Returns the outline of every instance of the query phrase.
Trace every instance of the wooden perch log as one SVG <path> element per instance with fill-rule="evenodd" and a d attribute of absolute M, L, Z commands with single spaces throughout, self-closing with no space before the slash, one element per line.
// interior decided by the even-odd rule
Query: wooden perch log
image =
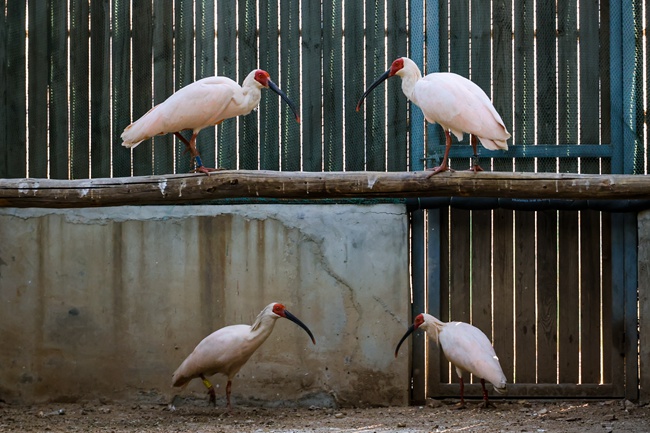
<path fill-rule="evenodd" d="M 190 204 L 223 199 L 246 198 L 294 199 L 391 198 L 463 196 L 484 197 L 580 199 L 650 199 L 650 177 L 641 175 L 609 175 L 494 172 L 445 172 L 428 178 L 429 172 L 291 172 L 238 170 L 216 172 L 209 176 L 202 174 L 187 174 L 79 180 L 19 179 L 0 179 L 0 207 L 35 207 L 60 208 L 164 204 Z"/>

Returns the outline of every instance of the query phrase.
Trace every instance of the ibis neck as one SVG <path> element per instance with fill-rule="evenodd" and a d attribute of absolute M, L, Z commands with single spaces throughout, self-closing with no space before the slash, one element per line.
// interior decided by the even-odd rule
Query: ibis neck
<path fill-rule="evenodd" d="M 418 67 L 414 68 L 404 69 L 401 71 L 402 87 L 403 92 L 408 99 L 413 100 L 414 96 L 414 89 L 416 84 L 422 77 Z"/>
<path fill-rule="evenodd" d="M 251 339 L 260 339 L 262 342 L 266 340 L 273 330 L 277 317 L 273 317 L 265 314 L 260 314 L 255 321 L 251 327 Z"/>

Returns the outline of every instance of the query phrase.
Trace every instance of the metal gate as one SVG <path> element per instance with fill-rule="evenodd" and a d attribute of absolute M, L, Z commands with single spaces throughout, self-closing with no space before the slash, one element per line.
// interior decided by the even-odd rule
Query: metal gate
<path fill-rule="evenodd" d="M 638 364 L 636 318 L 636 215 L 601 212 L 594 210 L 543 210 L 483 209 L 467 202 L 462 206 L 412 212 L 413 244 L 413 315 L 426 311 L 444 321 L 468 321 L 483 330 L 493 343 L 509 382 L 508 397 L 636 397 Z M 411 40 L 413 53 L 423 44 L 428 72 L 449 70 L 471 78 L 485 89 L 490 89 L 493 101 L 513 136 L 511 148 L 502 154 L 481 149 L 481 165 L 499 171 L 606 173 L 647 173 L 647 145 L 637 123 L 639 64 L 634 45 L 626 46 L 639 24 L 637 6 L 618 2 L 488 1 L 427 2 L 428 16 L 440 23 L 436 31 L 427 31 L 423 40 Z M 413 345 L 413 398 L 459 396 L 457 375 L 435 344 L 427 344 L 420 333 Z M 437 162 L 444 150 L 440 126 L 433 125 L 423 132 L 422 160 L 412 159 L 414 169 Z M 451 159 L 454 169 L 469 168 L 470 147 L 468 139 L 452 147 Z M 468 385 L 465 394 L 480 396 L 480 385 Z M 418 125 L 417 110 L 412 111 Z"/>

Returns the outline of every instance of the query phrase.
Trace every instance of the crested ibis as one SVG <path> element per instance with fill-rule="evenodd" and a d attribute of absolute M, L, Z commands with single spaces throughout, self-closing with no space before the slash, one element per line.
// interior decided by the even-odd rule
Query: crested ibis
<path fill-rule="evenodd" d="M 192 353 L 187 357 L 173 374 L 172 379 L 172 386 L 184 388 L 193 378 L 200 378 L 208 390 L 211 404 L 216 405 L 216 399 L 214 387 L 206 377 L 219 373 L 224 374 L 228 379 L 226 389 L 227 407 L 231 411 L 231 404 L 230 400 L 232 381 L 234 377 L 257 349 L 261 346 L 271 333 L 277 319 L 282 317 L 291 320 L 306 331 L 315 345 L 315 339 L 307 326 L 292 314 L 281 303 L 271 303 L 261 311 L 252 325 L 241 324 L 223 327 L 204 338 L 196 347 Z M 171 405 L 173 409 L 173 400 Z"/>
<path fill-rule="evenodd" d="M 492 150 L 507 150 L 508 146 L 506 141 L 511 137 L 501 117 L 483 90 L 473 82 L 457 74 L 448 72 L 431 73 L 423 77 L 417 65 L 408 57 L 402 57 L 395 60 L 389 69 L 376 80 L 365 92 L 359 101 L 355 110 L 359 111 L 364 100 L 371 91 L 385 80 L 396 75 L 402 77 L 402 89 L 405 96 L 422 109 L 427 122 L 439 123 L 445 132 L 446 146 L 443 160 L 440 166 L 434 168 L 430 176 L 449 169 L 448 158 L 451 145 L 451 131 L 460 141 L 465 133 L 471 134 L 471 143 L 473 150 L 473 164 L 472 168 L 475 172 L 483 170 L 478 164 L 477 147 L 477 137 L 485 148 Z"/>
<path fill-rule="evenodd" d="M 462 372 L 466 371 L 480 378 L 483 392 L 484 408 L 490 406 L 487 392 L 485 386 L 485 380 L 491 382 L 498 393 L 505 393 L 507 380 L 503 372 L 493 347 L 488 338 L 480 329 L 467 323 L 455 321 L 451 322 L 443 322 L 427 313 L 423 313 L 418 315 L 399 342 L 395 351 L 395 357 L 397 357 L 400 346 L 409 335 L 420 328 L 427 332 L 427 335 L 440 345 L 447 359 L 453 364 L 460 381 L 460 407 L 465 407 L 464 394 L 464 384 Z"/>
<path fill-rule="evenodd" d="M 259 104 L 262 88 L 268 88 L 278 94 L 289 106 L 298 122 L 301 122 L 296 107 L 286 95 L 270 78 L 268 72 L 258 69 L 250 72 L 241 86 L 229 78 L 218 76 L 203 78 L 180 89 L 163 102 L 155 106 L 136 121 L 126 127 L 121 136 L 125 147 L 134 148 L 141 142 L 154 136 L 174 133 L 185 145 L 196 162 L 196 170 L 207 174 L 214 169 L 204 167 L 196 147 L 196 137 L 203 128 L 216 125 L 229 118 L 248 114 Z M 179 132 L 186 129 L 193 130 L 189 142 Z"/>

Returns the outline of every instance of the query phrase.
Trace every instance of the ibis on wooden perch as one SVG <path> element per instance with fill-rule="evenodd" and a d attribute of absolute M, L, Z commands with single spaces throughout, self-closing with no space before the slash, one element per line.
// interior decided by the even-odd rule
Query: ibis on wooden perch
<path fill-rule="evenodd" d="M 199 80 L 180 89 L 163 102 L 155 106 L 135 122 L 125 128 L 121 136 L 124 147 L 133 148 L 141 142 L 154 136 L 173 133 L 183 142 L 196 162 L 196 170 L 208 174 L 216 169 L 204 167 L 196 147 L 196 137 L 203 128 L 216 125 L 229 118 L 248 114 L 259 104 L 262 88 L 268 88 L 281 96 L 289 106 L 299 123 L 300 119 L 295 105 L 271 79 L 266 71 L 259 69 L 251 71 L 241 86 L 228 77 L 214 76 Z M 190 140 L 185 139 L 179 132 L 190 129 L 192 133 Z"/>
<path fill-rule="evenodd" d="M 216 399 L 214 387 L 206 377 L 219 373 L 227 376 L 226 396 L 228 409 L 231 410 L 231 404 L 230 400 L 232 379 L 257 349 L 261 346 L 271 333 L 274 327 L 276 319 L 283 317 L 291 320 L 306 331 L 315 345 L 315 340 L 312 333 L 306 325 L 288 311 L 279 303 L 271 303 L 261 311 L 252 325 L 233 325 L 224 327 L 207 336 L 199 343 L 191 354 L 187 357 L 173 374 L 172 383 L 173 387 L 185 387 L 193 378 L 201 378 L 208 391 L 211 403 L 216 405 Z M 171 405 L 173 409 L 173 399 Z"/>
<path fill-rule="evenodd" d="M 474 154 L 472 168 L 475 172 L 483 169 L 478 165 L 477 146 L 477 138 L 481 141 L 482 145 L 489 150 L 507 150 L 508 146 L 506 142 L 511 136 L 507 130 L 501 117 L 483 90 L 473 82 L 457 74 L 446 72 L 432 73 L 423 77 L 417 65 L 408 57 L 402 57 L 395 60 L 389 69 L 376 80 L 365 92 L 359 101 L 356 109 L 359 110 L 364 100 L 371 91 L 385 80 L 396 75 L 402 77 L 402 89 L 407 98 L 421 108 L 427 121 L 431 123 L 439 123 L 444 130 L 446 138 L 446 148 L 441 166 L 433 168 L 433 175 L 449 169 L 448 159 L 451 143 L 451 131 L 460 141 L 465 133 L 471 134 L 471 143 Z"/>
<path fill-rule="evenodd" d="M 502 393 L 506 392 L 506 378 L 503 372 L 493 347 L 485 334 L 475 326 L 462 322 L 443 322 L 428 314 L 424 313 L 418 315 L 399 342 L 395 351 L 395 356 L 397 357 L 400 346 L 409 335 L 420 328 L 427 332 L 427 335 L 440 345 L 445 356 L 454 366 L 460 381 L 460 407 L 465 407 L 464 394 L 464 384 L 462 372 L 466 371 L 480 378 L 483 392 L 484 408 L 490 406 L 487 392 L 485 386 L 485 379 L 493 384 L 495 391 Z"/>

